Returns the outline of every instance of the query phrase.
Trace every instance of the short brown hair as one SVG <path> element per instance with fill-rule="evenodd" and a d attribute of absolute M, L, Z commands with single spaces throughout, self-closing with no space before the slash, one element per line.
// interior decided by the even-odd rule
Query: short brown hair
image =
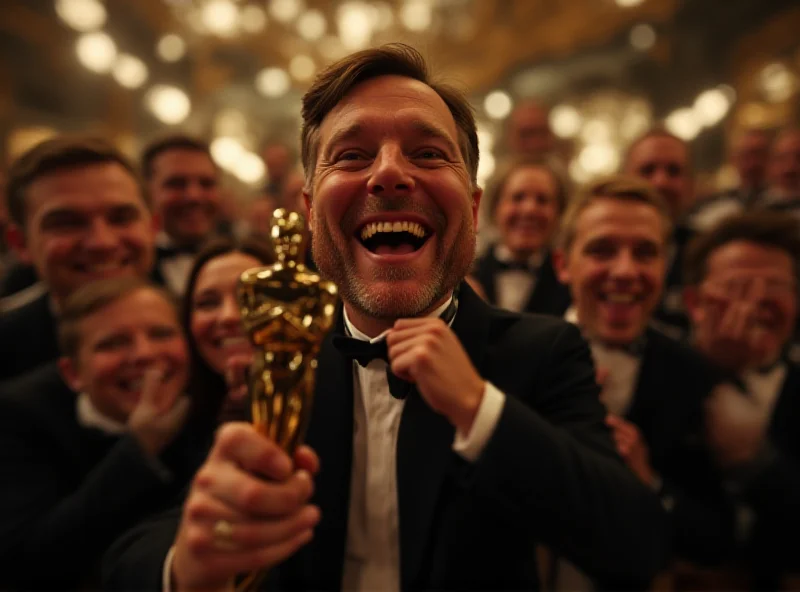
<path fill-rule="evenodd" d="M 554 181 L 556 188 L 556 199 L 559 211 L 563 213 L 567 203 L 567 182 L 558 170 L 545 160 L 533 158 L 519 157 L 502 162 L 494 174 L 486 192 L 488 211 L 493 217 L 509 179 L 515 171 L 525 168 L 533 168 L 542 170 L 549 174 Z"/>
<path fill-rule="evenodd" d="M 566 211 L 562 217 L 557 246 L 567 252 L 575 239 L 575 229 L 581 213 L 597 199 L 610 199 L 648 204 L 657 210 L 664 225 L 664 241 L 671 235 L 671 219 L 667 208 L 663 200 L 656 190 L 646 181 L 635 176 L 627 175 L 613 175 L 600 178 L 582 187 L 568 206 Z"/>
<path fill-rule="evenodd" d="M 644 132 L 637 137 L 627 146 L 622 163 L 622 173 L 627 172 L 631 156 L 635 149 L 646 140 L 653 138 L 663 138 L 673 140 L 685 148 L 687 159 L 687 173 L 692 175 L 693 165 L 693 159 L 690 144 L 661 126 L 656 126 Z"/>
<path fill-rule="evenodd" d="M 795 278 L 800 280 L 800 223 L 794 217 L 770 211 L 758 211 L 734 215 L 725 219 L 708 231 L 695 237 L 687 247 L 683 263 L 683 280 L 686 285 L 699 285 L 706 278 L 708 261 L 715 251 L 732 242 L 747 241 L 786 252 L 792 260 Z"/>
<path fill-rule="evenodd" d="M 34 182 L 54 172 L 81 168 L 92 165 L 113 163 L 121 165 L 136 182 L 143 200 L 146 203 L 139 176 L 134 166 L 115 146 L 103 138 L 91 136 L 57 136 L 38 144 L 23 154 L 13 162 L 9 170 L 6 191 L 7 206 L 12 221 L 24 230 L 26 219 L 26 195 L 29 188 Z"/>
<path fill-rule="evenodd" d="M 141 161 L 141 169 L 144 179 L 149 181 L 154 173 L 154 163 L 157 157 L 166 152 L 174 150 L 183 150 L 203 153 L 208 156 L 212 163 L 215 163 L 211 155 L 209 144 L 203 140 L 182 134 L 174 134 L 156 140 L 147 145 L 142 154 Z"/>
<path fill-rule="evenodd" d="M 81 344 L 81 334 L 80 323 L 87 317 L 128 296 L 141 290 L 151 290 L 163 296 L 165 300 L 175 307 L 176 320 L 178 316 L 177 307 L 173 297 L 163 289 L 140 277 L 122 277 L 100 280 L 89 283 L 75 291 L 66 301 L 59 317 L 58 330 L 58 339 L 61 355 L 70 357 L 74 359 L 77 355 Z"/>
<path fill-rule="evenodd" d="M 320 127 L 327 114 L 354 88 L 365 81 L 382 76 L 393 75 L 406 77 L 422 82 L 434 90 L 446 104 L 458 128 L 458 144 L 473 184 L 477 182 L 477 172 L 479 156 L 477 131 L 473 109 L 462 92 L 449 85 L 434 81 L 421 54 L 410 46 L 399 43 L 392 43 L 352 54 L 334 63 L 320 73 L 302 100 L 302 111 L 301 154 L 307 186 L 313 177 L 317 155 Z"/>

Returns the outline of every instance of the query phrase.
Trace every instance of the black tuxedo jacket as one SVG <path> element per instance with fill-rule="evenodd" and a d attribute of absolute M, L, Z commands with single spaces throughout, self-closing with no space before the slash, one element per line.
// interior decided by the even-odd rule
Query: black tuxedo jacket
<path fill-rule="evenodd" d="M 495 384 L 507 397 L 497 427 L 477 462 L 470 464 L 453 452 L 454 428 L 415 392 L 408 398 L 401 417 L 397 454 L 401 584 L 403 590 L 538 589 L 535 546 L 542 543 L 561 552 L 592 575 L 617 587 L 645 587 L 666 557 L 665 517 L 657 498 L 634 478 L 615 452 L 600 403 L 589 349 L 576 328 L 556 318 L 516 314 L 490 308 L 464 284 L 453 328 L 481 376 Z M 272 573 L 278 589 L 335 590 L 341 586 L 347 531 L 353 432 L 353 365 L 332 346 L 329 337 L 321 349 L 314 405 L 306 442 L 320 454 L 321 470 L 316 479 L 314 500 L 323 514 L 312 542 Z M 177 530 L 179 511 L 163 519 L 136 529 L 119 542 L 106 558 L 105 587 L 115 589 L 158 589 L 163 562 Z"/>
<path fill-rule="evenodd" d="M 76 396 L 60 378 L 55 364 L 49 364 L 4 385 L 0 398 L 0 472 L 3 482 L 0 492 L 0 589 L 74 589 L 98 583 L 100 560 L 104 551 L 117 537 L 148 514 L 173 506 L 202 458 L 203 447 L 195 445 L 195 435 L 185 431 L 162 455 L 160 463 L 150 460 L 131 435 L 113 436 L 79 425 L 76 414 Z"/>
<path fill-rule="evenodd" d="M 704 403 L 714 387 L 727 377 L 693 350 L 653 329 L 648 329 L 633 398 L 626 418 L 638 427 L 648 447 L 651 466 L 663 480 L 660 496 L 669 513 L 673 552 L 677 557 L 700 564 L 715 565 L 731 559 L 734 548 L 734 510 L 723 488 L 722 478 L 705 444 Z"/>
<path fill-rule="evenodd" d="M 755 517 L 753 528 L 745 549 L 746 558 L 752 560 L 759 589 L 774 589 L 781 574 L 800 572 L 800 471 L 800 378 L 800 366 L 794 364 L 789 366 L 787 375 L 773 413 L 769 429 L 769 437 L 772 448 L 767 458 L 752 468 L 751 475 L 744 480 L 743 500 L 754 513 Z"/>
<path fill-rule="evenodd" d="M 0 315 L 0 383 L 25 373 L 47 362 L 55 360 L 59 354 L 56 321 L 51 308 L 49 292 L 18 308 Z"/>
<path fill-rule="evenodd" d="M 548 253 L 536 275 L 536 283 L 523 310 L 528 313 L 547 314 L 562 317 L 571 303 L 569 288 L 559 282 L 554 269 L 550 253 Z M 496 281 L 496 277 L 502 268 L 494 253 L 494 246 L 490 246 L 483 255 L 476 261 L 473 275 L 483 288 L 490 303 L 496 305 L 498 299 Z"/>

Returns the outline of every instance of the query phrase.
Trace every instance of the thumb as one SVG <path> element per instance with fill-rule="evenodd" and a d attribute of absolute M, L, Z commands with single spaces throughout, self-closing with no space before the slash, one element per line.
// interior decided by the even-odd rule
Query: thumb
<path fill-rule="evenodd" d="M 143 406 L 153 408 L 159 407 L 160 390 L 159 388 L 163 374 L 161 370 L 157 368 L 149 368 L 144 373 L 142 391 L 138 406 Z"/>
<path fill-rule="evenodd" d="M 170 410 L 161 418 L 168 431 L 175 432 L 184 424 L 189 412 L 191 404 L 190 400 L 186 395 L 182 395 L 177 400 Z"/>

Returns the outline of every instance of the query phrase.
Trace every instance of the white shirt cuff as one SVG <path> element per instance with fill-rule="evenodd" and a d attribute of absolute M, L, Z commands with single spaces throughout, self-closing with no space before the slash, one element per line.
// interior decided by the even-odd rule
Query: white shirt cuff
<path fill-rule="evenodd" d="M 503 410 L 506 396 L 487 380 L 480 406 L 477 413 L 470 432 L 466 435 L 457 430 L 453 446 L 453 450 L 465 459 L 471 462 L 477 460 L 494 432 Z"/>
<path fill-rule="evenodd" d="M 174 544 L 169 550 L 164 562 L 162 573 L 162 592 L 172 592 L 171 583 L 171 572 L 175 549 Z"/>

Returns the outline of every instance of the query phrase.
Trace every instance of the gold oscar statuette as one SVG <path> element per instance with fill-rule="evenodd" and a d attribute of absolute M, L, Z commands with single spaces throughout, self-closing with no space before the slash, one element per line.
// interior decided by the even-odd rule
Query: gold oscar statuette
<path fill-rule="evenodd" d="M 258 431 L 275 442 L 291 456 L 303 439 L 311 411 L 318 354 L 323 340 L 333 325 L 339 294 L 335 284 L 322 278 L 302 263 L 306 253 L 307 234 L 305 217 L 281 208 L 274 212 L 271 225 L 271 237 L 278 259 L 274 265 L 246 270 L 239 279 L 237 297 L 245 330 L 254 346 L 255 356 L 249 380 L 249 390 L 253 424 Z M 252 574 L 238 586 L 236 590 L 253 590 L 263 574 Z"/>

